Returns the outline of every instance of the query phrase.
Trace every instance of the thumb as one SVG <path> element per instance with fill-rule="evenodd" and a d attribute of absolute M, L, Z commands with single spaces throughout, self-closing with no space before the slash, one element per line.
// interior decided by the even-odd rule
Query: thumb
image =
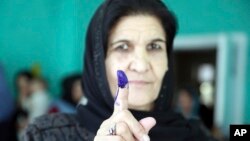
<path fill-rule="evenodd" d="M 144 128 L 146 132 L 146 133 L 150 133 L 149 132 L 151 129 L 152 128 L 156 125 L 156 120 L 152 117 L 148 117 L 144 118 L 139 121 L 140 123 Z"/>

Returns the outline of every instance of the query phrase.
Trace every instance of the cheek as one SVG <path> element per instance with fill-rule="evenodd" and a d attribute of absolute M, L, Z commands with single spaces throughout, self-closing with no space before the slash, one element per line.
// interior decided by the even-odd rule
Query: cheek
<path fill-rule="evenodd" d="M 162 80 L 165 74 L 168 69 L 168 64 L 167 57 L 163 55 L 160 55 L 160 56 L 153 58 L 151 62 L 153 71 L 154 71 L 155 75 L 160 83 L 161 83 Z"/>
<path fill-rule="evenodd" d="M 117 56 L 113 55 L 112 56 L 108 56 L 105 61 L 106 75 L 108 80 L 109 86 L 110 89 L 113 96 L 114 97 L 116 92 L 117 86 L 117 70 L 124 70 L 126 69 L 124 64 L 125 64 L 127 63 L 123 61 L 125 60 Z"/>

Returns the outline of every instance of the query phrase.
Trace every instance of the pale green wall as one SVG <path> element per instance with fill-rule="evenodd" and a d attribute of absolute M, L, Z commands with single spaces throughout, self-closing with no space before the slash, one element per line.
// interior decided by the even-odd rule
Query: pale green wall
<path fill-rule="evenodd" d="M 0 5 L 0 62 L 3 63 L 6 69 L 6 73 L 9 83 L 12 84 L 13 76 L 18 70 L 25 68 L 30 68 L 32 63 L 40 63 L 42 68 L 43 75 L 48 79 L 51 87 L 51 93 L 56 96 L 59 92 L 60 81 L 62 77 L 71 72 L 78 72 L 82 70 L 83 39 L 85 38 L 85 34 L 90 18 L 97 7 L 103 0 L 36 0 L 32 1 L 26 0 L 1 0 Z M 164 0 L 169 7 L 175 12 L 178 18 L 180 26 L 178 35 L 194 34 L 213 33 L 226 32 L 224 33 L 239 32 L 244 32 L 249 38 L 250 34 L 250 1 L 246 0 Z M 250 85 L 250 74 L 247 73 L 245 90 L 246 96 L 245 114 L 246 113 L 245 121 L 250 123 L 250 104 L 247 103 L 250 99 Z M 247 62 L 247 66 L 246 71 L 250 71 L 250 47 L 248 43 Z M 226 103 L 226 106 L 232 103 Z"/>
<path fill-rule="evenodd" d="M 85 31 L 91 14 L 93 13 L 94 9 L 90 9 L 86 8 L 86 2 L 67 0 L 39 0 L 33 1 L 25 0 L 19 1 L 21 0 L 2 0 L 0 3 L 0 62 L 4 64 L 6 71 L 7 78 L 9 79 L 10 84 L 13 84 L 13 75 L 21 69 L 29 69 L 33 63 L 39 63 L 41 66 L 43 75 L 48 79 L 51 87 L 52 94 L 55 95 L 59 93 L 60 79 L 65 75 L 72 72 L 79 72 L 82 70 L 83 38 L 83 34 Z"/>

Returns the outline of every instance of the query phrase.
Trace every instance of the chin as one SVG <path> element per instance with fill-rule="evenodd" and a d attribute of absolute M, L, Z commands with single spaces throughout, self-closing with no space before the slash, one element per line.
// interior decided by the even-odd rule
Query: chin
<path fill-rule="evenodd" d="M 155 99 L 152 97 L 150 97 L 150 95 L 146 93 L 143 94 L 145 95 L 139 95 L 137 94 L 139 93 L 135 94 L 136 93 L 132 94 L 130 92 L 129 96 L 128 105 L 129 103 L 129 108 L 136 110 L 141 109 L 143 109 L 149 107 L 149 105 L 152 105 Z"/>

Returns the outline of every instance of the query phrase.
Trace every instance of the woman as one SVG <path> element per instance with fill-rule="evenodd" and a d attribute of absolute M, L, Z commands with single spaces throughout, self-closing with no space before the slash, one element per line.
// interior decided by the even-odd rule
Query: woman
<path fill-rule="evenodd" d="M 78 102 L 80 101 L 83 96 L 82 87 L 81 89 L 82 84 L 81 86 L 81 81 L 82 75 L 80 74 L 74 74 L 69 76 L 68 76 L 63 80 L 62 85 L 63 92 L 62 93 L 62 98 L 65 102 L 69 103 L 73 107 L 77 106 Z"/>
<path fill-rule="evenodd" d="M 172 89 L 172 49 L 173 41 L 176 31 L 176 21 L 174 17 L 171 13 L 160 0 L 106 0 L 98 9 L 92 19 L 87 32 L 83 79 L 84 83 L 83 87 L 84 93 L 88 99 L 88 103 L 85 105 L 80 104 L 77 109 L 77 116 L 69 115 L 57 115 L 42 117 L 30 126 L 25 137 L 26 140 L 72 140 L 101 141 L 106 140 L 111 141 L 115 140 L 124 141 L 150 140 L 157 141 L 165 140 L 176 141 L 189 140 L 193 141 L 197 140 L 202 141 L 209 139 L 196 128 L 191 126 L 183 117 L 173 111 L 171 106 L 173 94 Z M 129 83 L 123 88 L 118 88 L 117 83 L 117 70 L 123 70 L 127 75 Z"/>
<path fill-rule="evenodd" d="M 33 77 L 32 73 L 28 70 L 23 70 L 19 72 L 18 72 L 15 78 L 15 84 L 17 96 L 17 109 L 15 115 L 15 120 L 17 128 L 17 135 L 18 139 L 21 139 L 21 137 L 25 131 L 25 129 L 28 124 L 29 115 L 28 111 L 30 107 L 28 106 L 27 105 L 31 93 L 30 89 L 31 83 L 34 77 Z"/>
<path fill-rule="evenodd" d="M 72 75 L 65 77 L 62 82 L 62 99 L 58 99 L 54 100 L 50 106 L 49 111 L 49 113 L 55 113 L 59 112 L 64 113 L 74 113 L 76 112 L 76 108 L 75 108 L 80 101 L 84 101 L 87 102 L 87 100 L 84 96 L 82 90 L 82 86 L 81 82 L 82 76 L 81 74 L 72 74 Z"/>
<path fill-rule="evenodd" d="M 31 92 L 30 93 L 30 88 L 31 82 L 33 78 L 33 76 L 31 72 L 27 70 L 22 70 L 24 71 L 19 72 L 16 77 L 15 80 L 15 85 L 17 90 L 18 98 L 18 104 L 23 110 L 27 110 L 25 106 L 24 106 Z"/>
<path fill-rule="evenodd" d="M 177 110 L 187 119 L 199 118 L 199 109 L 200 105 L 199 96 L 197 91 L 194 87 L 190 86 L 186 86 L 181 88 L 180 88 L 178 93 L 177 104 Z"/>
<path fill-rule="evenodd" d="M 30 91 L 31 93 L 25 104 L 27 110 L 29 115 L 28 117 L 29 122 L 31 122 L 36 118 L 47 113 L 51 101 L 50 100 L 48 89 L 47 85 L 46 80 L 40 77 L 36 78 L 33 78 L 30 85 Z"/>

